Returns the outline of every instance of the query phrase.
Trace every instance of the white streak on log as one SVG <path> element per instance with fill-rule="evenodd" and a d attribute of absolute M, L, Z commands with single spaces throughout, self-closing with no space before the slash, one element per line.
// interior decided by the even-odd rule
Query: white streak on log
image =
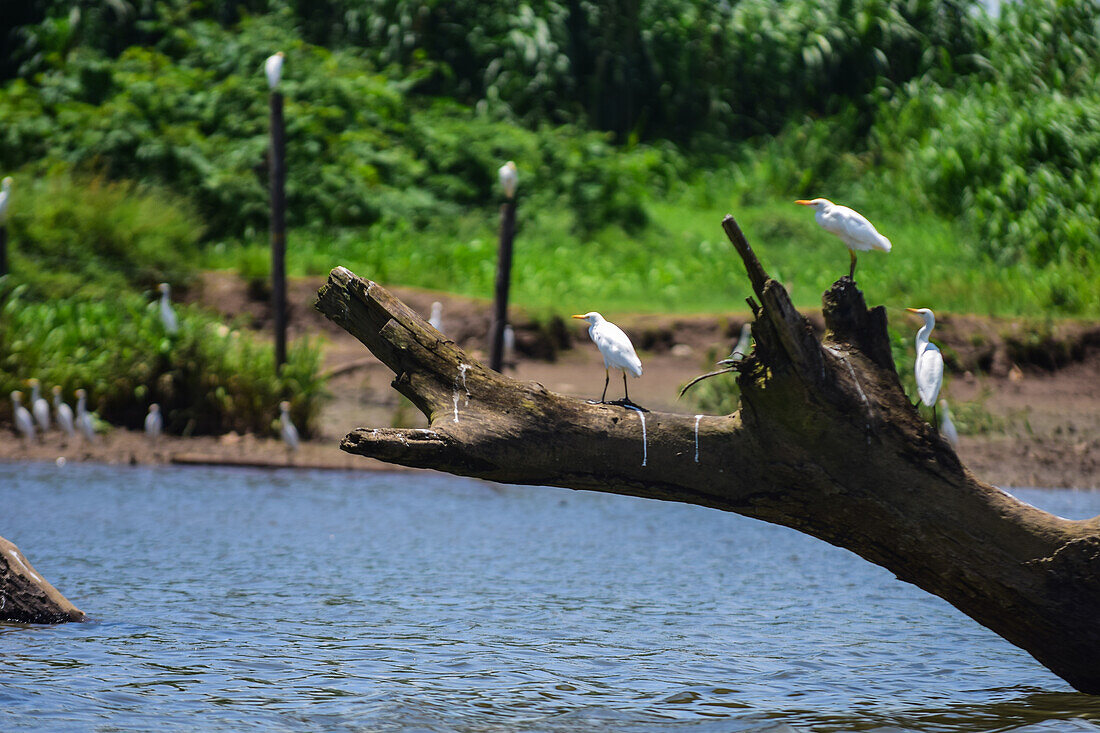
<path fill-rule="evenodd" d="M 643 437 L 643 454 L 642 465 L 644 468 L 647 464 L 647 442 L 645 418 L 644 412 L 640 408 L 630 405 L 624 405 L 629 409 L 636 411 L 639 415 L 641 422 Z"/>

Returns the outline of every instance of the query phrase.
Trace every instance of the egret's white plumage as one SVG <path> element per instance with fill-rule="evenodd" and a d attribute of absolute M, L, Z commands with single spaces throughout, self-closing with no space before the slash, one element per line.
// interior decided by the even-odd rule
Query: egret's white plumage
<path fill-rule="evenodd" d="M 502 339 L 503 352 L 506 359 L 510 358 L 514 354 L 515 348 L 515 333 L 513 328 L 510 324 L 506 324 L 503 330 Z"/>
<path fill-rule="evenodd" d="M 15 427 L 20 434 L 25 442 L 31 442 L 35 437 L 35 429 L 33 419 L 29 411 L 21 404 L 22 393 L 18 391 L 13 391 L 10 395 L 13 406 L 13 419 Z"/>
<path fill-rule="evenodd" d="M 512 200 L 518 185 L 518 171 L 514 161 L 507 161 L 498 171 L 501 186 L 507 198 Z"/>
<path fill-rule="evenodd" d="M 929 340 L 930 335 L 935 326 L 935 318 L 933 313 L 930 309 L 924 308 L 918 309 L 908 308 L 907 311 L 920 315 L 924 321 L 915 338 L 916 350 L 915 373 L 918 390 L 922 404 L 935 408 L 936 402 L 942 383 L 944 365 L 942 355 L 938 347 Z"/>
<path fill-rule="evenodd" d="M 432 302 L 431 310 L 431 314 L 428 320 L 428 323 L 439 332 L 443 333 L 442 322 L 442 304 L 438 301 Z"/>
<path fill-rule="evenodd" d="M 39 380 L 35 378 L 31 378 L 28 383 L 31 388 L 32 392 L 30 400 L 32 412 L 38 429 L 44 434 L 50 430 L 50 408 L 48 402 L 40 396 L 40 384 Z"/>
<path fill-rule="evenodd" d="M 161 297 L 159 305 L 160 317 L 163 327 L 168 334 L 176 334 L 178 331 L 178 319 L 171 305 L 170 298 L 170 287 L 168 283 L 162 283 L 158 287 Z"/>
<path fill-rule="evenodd" d="M 855 250 L 866 251 L 876 249 L 890 253 L 892 246 L 890 240 L 880 234 L 866 218 L 849 207 L 838 205 L 824 198 L 817 198 L 810 200 L 799 200 L 794 203 L 812 207 L 815 211 L 815 219 L 822 228 L 840 238 L 850 250 L 850 277 L 854 277 L 856 261 Z"/>
<path fill-rule="evenodd" d="M 159 404 L 153 402 L 148 409 L 148 413 L 144 422 L 144 431 L 149 440 L 155 443 L 161 434 L 163 429 L 163 418 L 161 414 Z"/>
<path fill-rule="evenodd" d="M 297 430 L 291 420 L 289 415 L 290 403 L 284 400 L 280 405 L 281 414 L 280 418 L 281 434 L 282 439 L 287 446 L 289 451 L 296 451 L 299 445 L 299 435 Z"/>
<path fill-rule="evenodd" d="M 86 442 L 95 442 L 96 437 L 94 423 L 90 414 L 86 409 L 86 392 L 82 389 L 78 389 L 75 393 L 77 397 L 76 416 L 76 427 L 83 437 Z"/>
<path fill-rule="evenodd" d="M 55 416 L 59 427 L 67 437 L 75 437 L 75 432 L 74 414 L 72 410 L 62 399 L 62 387 L 55 385 L 52 389 L 54 404 Z"/>
<path fill-rule="evenodd" d="M 609 368 L 619 369 L 623 374 L 625 402 L 629 402 L 626 377 L 627 373 L 639 378 L 643 373 L 642 364 L 628 336 L 616 325 L 608 321 L 598 312 L 589 312 L 582 315 L 572 315 L 573 318 L 584 320 L 589 323 L 588 333 L 603 357 L 605 365 L 605 384 L 600 403 L 604 402 L 609 381 Z"/>
<path fill-rule="evenodd" d="M 266 77 L 270 89 L 275 90 L 280 82 L 283 64 L 285 56 L 283 52 L 279 51 L 266 59 L 264 67 Z"/>
<path fill-rule="evenodd" d="M 952 446 L 957 449 L 959 444 L 958 434 L 955 426 L 951 418 L 947 401 L 944 399 L 940 399 L 939 404 L 943 412 L 940 427 L 940 432 Z"/>
<path fill-rule="evenodd" d="M 726 365 L 734 363 L 743 359 L 748 355 L 751 343 L 751 322 L 746 322 L 742 327 L 738 341 L 728 357 L 718 362 L 721 365 Z"/>
<path fill-rule="evenodd" d="M 10 201 L 10 190 L 14 180 L 9 176 L 2 179 L 2 190 L 0 190 L 0 225 L 4 225 L 7 219 Z"/>

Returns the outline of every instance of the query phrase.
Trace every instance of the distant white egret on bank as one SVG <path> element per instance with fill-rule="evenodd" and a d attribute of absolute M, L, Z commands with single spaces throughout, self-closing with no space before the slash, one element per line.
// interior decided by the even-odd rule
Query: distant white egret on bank
<path fill-rule="evenodd" d="M 290 402 L 286 401 L 282 401 L 279 406 L 281 411 L 280 421 L 281 431 L 281 436 L 289 451 L 293 452 L 297 450 L 299 446 L 299 435 L 297 430 L 289 416 Z"/>
<path fill-rule="evenodd" d="M 953 447 L 957 449 L 959 444 L 958 434 L 955 426 L 951 418 L 948 403 L 945 399 L 940 399 L 939 404 L 943 412 L 940 425 L 940 432 Z"/>
<path fill-rule="evenodd" d="M 163 327 L 168 334 L 176 334 L 178 331 L 178 319 L 171 305 L 170 298 L 170 285 L 167 283 L 161 283 L 158 287 L 161 297 L 159 305 L 160 317 Z"/>
<path fill-rule="evenodd" d="M 94 424 L 91 415 L 86 409 L 86 393 L 84 389 L 77 389 L 75 393 L 77 397 L 76 416 L 76 427 L 83 437 L 86 442 L 95 442 L 96 437 Z"/>
<path fill-rule="evenodd" d="M 10 192 L 13 182 L 13 178 L 9 176 L 2 179 L 2 190 L 0 190 L 0 226 L 4 225 L 7 220 L 10 198 Z"/>
<path fill-rule="evenodd" d="M 870 222 L 859 213 L 848 207 L 835 204 L 825 198 L 816 198 L 811 200 L 796 200 L 797 204 L 813 207 L 815 211 L 815 219 L 821 227 L 839 237 L 850 250 L 850 278 L 854 278 L 854 272 L 856 265 L 856 250 L 865 251 L 876 249 L 890 253 L 892 246 L 890 240 L 880 234 Z"/>
<path fill-rule="evenodd" d="M 751 343 L 751 322 L 746 322 L 742 327 L 738 341 L 728 357 L 717 362 L 720 365 L 727 365 L 735 363 L 743 359 L 748 355 Z"/>
<path fill-rule="evenodd" d="M 29 411 L 21 403 L 22 397 L 22 393 L 18 391 L 13 391 L 10 395 L 13 406 L 13 421 L 15 426 L 25 443 L 31 442 L 35 437 L 35 429 L 33 419 Z"/>
<path fill-rule="evenodd" d="M 441 333 L 443 332 L 442 323 L 442 305 L 438 300 L 432 303 L 430 316 L 428 322 L 431 326 Z"/>
<path fill-rule="evenodd" d="M 40 396 L 40 381 L 36 378 L 32 378 L 28 380 L 28 384 L 31 388 L 32 392 L 30 399 L 31 407 L 34 418 L 38 428 L 44 435 L 50 428 L 50 408 L 48 402 Z"/>
<path fill-rule="evenodd" d="M 72 410 L 62 399 L 62 387 L 55 385 L 52 389 L 54 404 L 55 416 L 59 427 L 68 438 L 75 437 L 75 430 L 74 415 Z"/>
<path fill-rule="evenodd" d="M 513 199 L 518 185 L 518 171 L 514 161 L 508 161 L 498 170 L 500 183 L 507 199 Z"/>
<path fill-rule="evenodd" d="M 163 418 L 161 413 L 159 404 L 153 402 L 148 409 L 148 413 L 144 422 L 144 430 L 147 437 L 151 442 L 156 443 L 163 430 Z"/>
<path fill-rule="evenodd" d="M 604 404 L 609 381 L 609 368 L 615 368 L 622 371 L 624 386 L 624 404 L 632 404 L 629 397 L 626 377 L 627 373 L 639 378 L 643 373 L 642 364 L 628 336 L 616 325 L 608 321 L 599 313 L 594 311 L 581 315 L 572 315 L 573 318 L 584 320 L 589 323 L 588 333 L 603 357 L 605 365 L 605 386 L 599 402 Z"/>
<path fill-rule="evenodd" d="M 515 332 L 511 324 L 506 324 L 503 330 L 502 338 L 503 354 L 504 360 L 509 361 L 514 359 L 515 349 Z"/>
<path fill-rule="evenodd" d="M 916 349 L 915 373 L 919 396 L 923 404 L 932 407 L 935 416 L 937 398 L 942 385 L 944 365 L 942 355 L 938 347 L 929 340 L 930 335 L 935 326 L 935 318 L 933 312 L 927 308 L 914 309 L 909 307 L 905 310 L 921 316 L 925 323 L 918 331 L 915 339 Z"/>
<path fill-rule="evenodd" d="M 284 52 L 279 51 L 266 59 L 264 66 L 265 73 L 269 87 L 273 91 L 276 89 L 281 79 L 281 74 L 285 56 Z"/>

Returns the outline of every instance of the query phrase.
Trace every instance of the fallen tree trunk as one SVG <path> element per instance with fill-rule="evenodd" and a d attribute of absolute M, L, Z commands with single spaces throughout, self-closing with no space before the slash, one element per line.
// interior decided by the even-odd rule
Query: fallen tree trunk
<path fill-rule="evenodd" d="M 29 561 L 12 542 L 0 537 L 0 621 L 23 623 L 58 623 L 84 620 L 86 615 L 70 602 L 35 570 Z"/>
<path fill-rule="evenodd" d="M 975 478 L 905 397 L 892 359 L 883 306 L 869 310 L 852 280 L 844 276 L 824 295 L 825 337 L 819 342 L 780 284 L 768 277 L 731 217 L 722 223 L 744 263 L 760 305 L 753 302 L 755 351 L 741 363 L 741 409 L 729 416 L 698 416 L 638 411 L 618 405 L 594 404 L 550 392 L 538 383 L 514 381 L 479 364 L 378 285 L 337 267 L 319 292 L 318 309 L 357 338 L 396 373 L 393 385 L 430 419 L 429 429 L 357 429 L 343 439 L 343 450 L 399 464 L 512 483 L 561 486 L 699 504 L 788 526 L 852 551 L 946 601 L 1032 655 L 1079 690 L 1100 695 L 1100 518 L 1073 522 L 1036 509 Z"/>

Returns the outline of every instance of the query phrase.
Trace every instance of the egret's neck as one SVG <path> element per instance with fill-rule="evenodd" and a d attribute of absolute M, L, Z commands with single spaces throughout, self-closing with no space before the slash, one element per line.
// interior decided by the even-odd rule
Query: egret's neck
<path fill-rule="evenodd" d="M 77 412 L 82 414 L 85 410 L 85 402 L 86 398 L 83 396 L 79 396 L 77 404 Z"/>
<path fill-rule="evenodd" d="M 918 330 L 916 337 L 916 349 L 918 354 L 922 352 L 929 342 L 931 332 L 934 328 L 934 321 L 930 319 L 926 316 L 924 325 Z"/>

